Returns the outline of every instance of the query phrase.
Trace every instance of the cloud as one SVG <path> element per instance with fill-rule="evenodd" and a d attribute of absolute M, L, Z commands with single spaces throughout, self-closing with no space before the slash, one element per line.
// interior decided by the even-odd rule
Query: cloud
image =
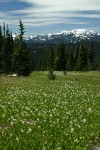
<path fill-rule="evenodd" d="M 37 6 L 41 6 L 40 9 L 40 11 L 43 11 L 45 9 L 47 11 L 57 11 L 72 10 L 100 10 L 100 0 L 94 0 L 96 1 L 92 0 L 19 0 L 22 1 L 33 4 L 34 7 L 34 5 Z"/>
<path fill-rule="evenodd" d="M 86 13 L 88 14 L 81 13 L 80 15 L 79 11 L 85 11 L 100 10 L 100 0 L 72 0 L 68 1 L 62 0 L 49 0 L 51 1 L 47 0 L 18 0 L 21 2 L 26 2 L 31 4 L 31 7 L 29 7 L 25 9 L 20 10 L 12 11 L 13 14 L 20 14 L 25 15 L 26 13 L 26 17 L 24 16 L 23 18 L 29 18 L 33 19 L 37 18 L 37 21 L 42 18 L 43 22 L 45 21 L 45 18 L 50 18 L 54 19 L 54 17 L 56 21 L 56 19 L 60 19 L 59 20 L 65 16 L 66 18 L 79 16 L 80 17 L 84 17 L 88 18 L 88 17 L 92 18 L 97 17 L 95 18 L 99 18 L 99 14 L 92 14 Z"/>
<path fill-rule="evenodd" d="M 27 7 L 23 9 L 23 7 L 18 10 L 16 5 L 14 10 L 10 10 L 7 12 L 0 12 L 0 23 L 6 22 L 10 25 L 17 25 L 18 23 L 19 18 L 22 19 L 23 22 L 25 26 L 29 27 L 48 26 L 55 24 L 77 24 L 82 25 L 92 23 L 92 19 L 96 19 L 100 20 L 100 0 L 14 0 L 21 3 L 23 2 L 27 4 L 26 6 Z M 11 2 L 11 0 L 5 0 L 6 3 Z M 0 0 L 0 2 L 4 3 L 4 0 Z M 13 1 L 12 2 L 13 4 Z"/>

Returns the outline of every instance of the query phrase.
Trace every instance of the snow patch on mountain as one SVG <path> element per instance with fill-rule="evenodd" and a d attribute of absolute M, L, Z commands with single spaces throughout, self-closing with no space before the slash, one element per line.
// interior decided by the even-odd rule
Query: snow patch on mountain
<path fill-rule="evenodd" d="M 100 42 L 100 33 L 96 32 L 92 30 L 82 29 L 73 29 L 75 30 L 67 31 L 66 30 L 56 33 L 52 33 L 40 35 L 36 35 L 26 36 L 23 38 L 28 42 L 37 42 L 41 43 L 45 42 L 52 43 L 57 43 L 61 41 L 63 41 L 66 43 L 74 42 L 72 43 L 78 42 L 82 40 L 92 41 L 96 41 Z M 13 37 L 15 38 L 15 34 Z"/>

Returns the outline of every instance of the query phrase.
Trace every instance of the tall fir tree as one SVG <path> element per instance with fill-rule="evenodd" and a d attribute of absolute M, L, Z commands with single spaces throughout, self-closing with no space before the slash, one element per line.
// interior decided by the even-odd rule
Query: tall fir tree
<path fill-rule="evenodd" d="M 68 53 L 67 61 L 66 65 L 66 69 L 70 71 L 73 71 L 74 67 L 74 58 L 73 54 L 74 54 L 72 50 L 69 50 Z"/>
<path fill-rule="evenodd" d="M 54 54 L 53 50 L 51 46 L 50 45 L 47 49 L 46 54 L 46 70 L 49 70 L 47 71 L 52 70 L 53 70 L 54 66 Z"/>
<path fill-rule="evenodd" d="M 66 71 L 66 58 L 65 49 L 65 45 L 62 41 L 60 44 L 59 43 L 56 50 L 55 61 L 55 70 L 62 71 Z"/>
<path fill-rule="evenodd" d="M 6 73 L 8 73 L 12 72 L 12 58 L 13 46 L 13 42 L 10 31 L 9 30 L 8 26 L 7 24 L 6 33 L 6 63 L 5 61 L 6 67 Z"/>
<path fill-rule="evenodd" d="M 7 74 L 11 72 L 12 70 L 12 57 L 13 45 L 13 41 L 11 39 L 11 35 L 9 29 L 7 24 L 7 26 L 6 28 L 4 23 L 3 30 L 3 35 L 2 44 L 1 53 L 2 67 L 2 72 Z"/>
<path fill-rule="evenodd" d="M 42 71 L 46 70 L 45 61 L 45 57 L 44 54 L 40 60 L 39 67 L 41 71 Z"/>
<path fill-rule="evenodd" d="M 0 25 L 0 72 L 2 72 L 2 50 L 1 52 L 2 45 L 2 43 L 3 39 L 2 41 L 3 37 L 2 32 L 2 27 Z"/>
<path fill-rule="evenodd" d="M 76 66 L 77 70 L 82 71 L 88 70 L 87 69 L 87 49 L 85 48 L 83 43 L 81 43 L 79 49 L 78 58 L 77 59 Z"/>
<path fill-rule="evenodd" d="M 54 68 L 55 70 L 59 71 L 60 65 L 60 59 L 59 61 L 60 57 L 59 59 L 60 47 L 60 43 L 59 43 L 56 48 L 55 53 Z"/>
<path fill-rule="evenodd" d="M 2 35 L 3 37 L 2 32 L 2 27 L 0 25 L 0 50 L 2 46 Z"/>
<path fill-rule="evenodd" d="M 52 45 L 48 46 L 48 47 L 43 56 L 40 62 L 41 64 L 40 63 L 41 68 L 40 66 L 41 70 L 49 70 L 47 71 L 55 69 L 54 68 L 54 52 L 51 46 Z"/>
<path fill-rule="evenodd" d="M 21 20 L 20 19 L 19 26 L 19 38 L 18 36 L 15 40 L 14 49 L 12 61 L 13 63 L 13 68 L 15 72 L 16 72 L 18 76 L 29 76 L 31 72 L 31 62 L 30 53 L 28 49 L 27 50 L 26 45 L 24 41 L 24 35 L 25 29 L 24 31 L 24 26 Z"/>
<path fill-rule="evenodd" d="M 7 73 L 7 58 L 6 54 L 7 50 L 6 43 L 7 45 L 6 38 L 6 31 L 5 22 L 3 25 L 3 33 L 2 44 L 1 53 L 2 67 L 2 71 L 3 73 Z"/>
<path fill-rule="evenodd" d="M 78 70 L 78 65 L 77 67 L 78 63 L 78 59 L 79 53 L 79 48 L 77 44 L 74 54 L 74 70 L 78 71 L 76 70 Z"/>
<path fill-rule="evenodd" d="M 95 56 L 94 51 L 94 46 L 91 42 L 89 48 L 87 55 L 87 66 L 88 70 L 94 70 L 94 66 L 95 64 L 94 60 Z"/>

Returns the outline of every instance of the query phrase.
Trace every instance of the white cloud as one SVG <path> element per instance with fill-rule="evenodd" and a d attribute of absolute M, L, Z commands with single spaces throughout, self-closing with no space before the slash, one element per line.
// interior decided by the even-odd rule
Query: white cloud
<path fill-rule="evenodd" d="M 0 12 L 0 17 L 2 17 L 2 18 L 7 16 L 6 13 Z"/>
<path fill-rule="evenodd" d="M 4 19 L 0 19 L 0 23 L 6 22 L 7 23 L 10 25 L 18 25 L 18 19 L 21 18 L 25 26 L 32 27 L 41 26 L 45 26 L 55 24 L 85 24 L 90 22 L 85 21 L 79 21 L 79 19 L 75 19 L 76 18 L 98 18 L 99 20 L 100 16 L 100 13 L 92 14 L 94 13 L 82 13 L 83 10 L 83 12 L 88 11 L 96 11 L 100 10 L 100 0 L 17 0 L 20 2 L 26 2 L 31 4 L 31 7 L 26 8 L 26 9 L 10 11 L 6 13 L 6 12 L 4 13 L 0 12 L 0 16 L 4 17 L 2 18 Z M 8 2 L 12 0 L 10 0 L 5 0 L 5 2 Z M 0 0 L 0 2 L 4 2 L 4 0 Z M 74 21 L 73 19 L 74 18 Z"/>
<path fill-rule="evenodd" d="M 34 5 L 37 6 L 41 6 L 40 9 L 40 11 L 46 10 L 49 11 L 57 11 L 72 10 L 100 10 L 100 0 L 19 0 L 22 1 L 33 4 L 34 7 Z M 36 8 L 35 9 L 36 11 Z"/>
<path fill-rule="evenodd" d="M 27 8 L 27 9 L 12 11 L 13 14 L 25 14 L 27 15 L 22 17 L 25 19 L 22 19 L 26 21 L 24 22 L 28 22 L 28 18 L 32 19 L 33 24 L 34 26 L 34 22 L 35 24 L 37 19 L 37 24 L 42 21 L 41 20 L 42 18 L 43 25 L 45 20 L 48 20 L 52 18 L 54 24 L 56 21 L 57 20 L 62 21 L 62 17 L 63 18 L 66 17 L 63 20 L 64 21 L 71 17 L 79 17 L 94 18 L 99 18 L 99 14 L 83 14 L 75 13 L 74 12 L 78 11 L 96 10 L 100 10 L 100 0 L 69 0 L 70 1 L 66 0 L 18 0 L 21 2 L 26 2 L 31 4 L 31 7 Z M 73 14 L 72 12 L 71 11 L 73 11 Z M 67 12 L 69 11 L 71 12 Z"/>

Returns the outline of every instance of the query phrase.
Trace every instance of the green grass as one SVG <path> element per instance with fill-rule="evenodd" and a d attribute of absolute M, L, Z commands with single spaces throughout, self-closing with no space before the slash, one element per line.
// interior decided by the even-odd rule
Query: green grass
<path fill-rule="evenodd" d="M 65 77 L 62 72 L 55 72 L 57 76 L 57 80 L 53 81 L 48 80 L 47 76 L 47 72 L 33 72 L 30 77 L 12 77 L 0 76 L 0 150 L 90 150 L 91 144 L 100 142 L 100 72 L 68 72 Z"/>

